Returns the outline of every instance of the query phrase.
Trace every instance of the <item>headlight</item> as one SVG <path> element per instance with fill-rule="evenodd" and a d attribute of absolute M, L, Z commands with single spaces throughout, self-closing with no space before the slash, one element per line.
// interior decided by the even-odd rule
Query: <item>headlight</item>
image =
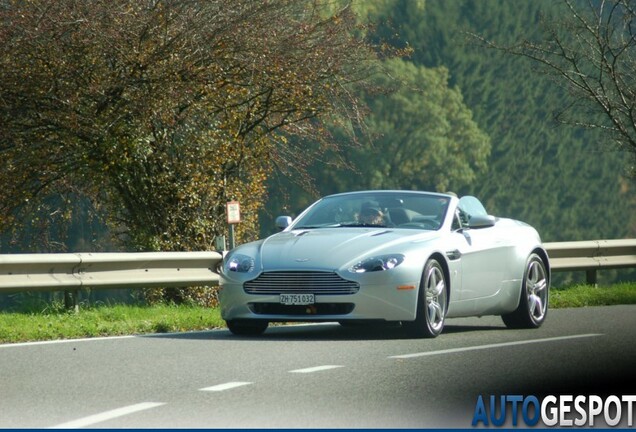
<path fill-rule="evenodd" d="M 225 267 L 226 271 L 244 273 L 251 272 L 254 268 L 254 258 L 245 255 L 239 254 L 235 254 L 226 262 Z"/>
<path fill-rule="evenodd" d="M 389 254 L 385 255 L 368 258 L 352 266 L 348 271 L 355 273 L 359 273 L 390 270 L 401 264 L 404 260 L 404 255 L 398 254 Z"/>

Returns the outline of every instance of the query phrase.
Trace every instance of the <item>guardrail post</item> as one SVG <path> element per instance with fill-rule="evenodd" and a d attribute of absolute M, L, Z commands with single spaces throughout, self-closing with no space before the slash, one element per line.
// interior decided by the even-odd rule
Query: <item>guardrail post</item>
<path fill-rule="evenodd" d="M 79 313 L 79 290 L 74 290 L 70 291 L 68 290 L 64 292 L 64 297 L 65 307 L 68 311 L 72 311 L 75 313 Z"/>
<path fill-rule="evenodd" d="M 589 269 L 587 270 L 586 271 L 586 283 L 589 285 L 597 286 L 597 273 L 595 269 Z"/>
<path fill-rule="evenodd" d="M 226 250 L 226 239 L 224 235 L 220 235 L 215 237 L 215 250 L 221 252 Z"/>

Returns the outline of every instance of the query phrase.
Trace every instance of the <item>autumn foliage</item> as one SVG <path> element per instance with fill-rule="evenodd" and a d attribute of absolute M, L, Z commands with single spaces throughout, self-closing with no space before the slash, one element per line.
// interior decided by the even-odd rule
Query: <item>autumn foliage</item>
<path fill-rule="evenodd" d="M 225 202 L 240 200 L 243 219 L 237 230 L 238 241 L 252 239 L 257 233 L 256 216 L 265 199 L 264 181 L 273 170 L 302 171 L 315 155 L 334 145 L 325 126 L 335 122 L 354 126 L 365 115 L 352 90 L 369 76 L 376 53 L 364 40 L 351 8 L 320 1 L 170 0 L 19 0 L 2 2 L 0 11 L 0 230 L 13 236 L 70 223 L 80 206 L 105 222 L 125 250 L 211 250 L 216 236 L 225 234 Z M 36 241 L 29 250 L 64 250 L 63 242 Z"/>
<path fill-rule="evenodd" d="M 227 199 L 240 199 L 247 221 L 238 235 L 250 236 L 256 210 L 264 197 L 263 181 L 274 165 L 296 164 L 299 150 L 287 143 L 311 139 L 326 143 L 322 121 L 328 117 L 350 118 L 358 115 L 347 86 L 361 77 L 372 52 L 353 35 L 355 20 L 348 7 L 328 16 L 319 2 L 185 1 L 34 1 L 12 3 L 2 9 L 0 93 L 2 176 L 0 224 L 4 229 L 15 226 L 48 204 L 52 196 L 83 196 L 124 234 L 127 246 L 142 250 L 209 248 L 215 236 L 223 232 L 222 213 Z"/>

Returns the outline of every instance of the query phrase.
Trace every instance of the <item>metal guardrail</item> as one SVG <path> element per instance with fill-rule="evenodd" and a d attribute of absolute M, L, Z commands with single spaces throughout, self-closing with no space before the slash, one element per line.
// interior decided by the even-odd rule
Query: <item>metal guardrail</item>
<path fill-rule="evenodd" d="M 218 284 L 219 276 L 216 272 L 216 268 L 223 256 L 217 252 L 141 252 L 139 253 L 84 253 L 62 254 L 16 254 L 0 255 L 0 292 L 75 290 L 83 288 L 102 289 L 123 288 L 209 286 Z"/>
<path fill-rule="evenodd" d="M 593 285 L 597 283 L 597 271 L 603 269 L 611 269 L 636 267 L 636 239 L 619 239 L 617 240 L 603 240 L 560 242 L 551 242 L 543 244 L 550 258 L 550 264 L 553 271 L 561 272 L 570 271 L 586 271 L 586 282 Z"/>
<path fill-rule="evenodd" d="M 24 291 L 53 291 L 57 290 L 76 291 L 83 288 L 100 289 L 160 287 L 217 286 L 220 278 L 215 269 L 223 258 L 220 252 L 142 252 L 138 253 L 84 253 L 62 254 L 18 254 L 0 255 L 0 294 Z M 604 240 L 543 243 L 550 257 L 552 271 L 586 271 L 588 284 L 596 284 L 596 271 L 603 269 L 636 267 L 636 239 Z"/>

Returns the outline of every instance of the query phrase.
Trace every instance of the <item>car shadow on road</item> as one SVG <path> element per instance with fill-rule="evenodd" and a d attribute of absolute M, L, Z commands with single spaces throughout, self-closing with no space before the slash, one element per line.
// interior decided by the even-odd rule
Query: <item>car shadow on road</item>
<path fill-rule="evenodd" d="M 233 335 L 228 329 L 218 329 L 203 331 L 147 335 L 143 337 L 179 339 L 184 340 L 215 340 L 258 341 L 262 342 L 271 341 L 340 341 L 363 340 L 399 340 L 416 339 L 406 333 L 399 324 L 388 325 L 384 324 L 374 324 L 350 326 L 342 326 L 337 323 L 314 323 L 310 324 L 282 325 L 271 325 L 264 334 L 257 336 L 241 336 Z M 444 328 L 441 338 L 445 334 L 491 331 L 504 330 L 506 326 L 494 324 L 483 325 L 447 324 Z"/>

